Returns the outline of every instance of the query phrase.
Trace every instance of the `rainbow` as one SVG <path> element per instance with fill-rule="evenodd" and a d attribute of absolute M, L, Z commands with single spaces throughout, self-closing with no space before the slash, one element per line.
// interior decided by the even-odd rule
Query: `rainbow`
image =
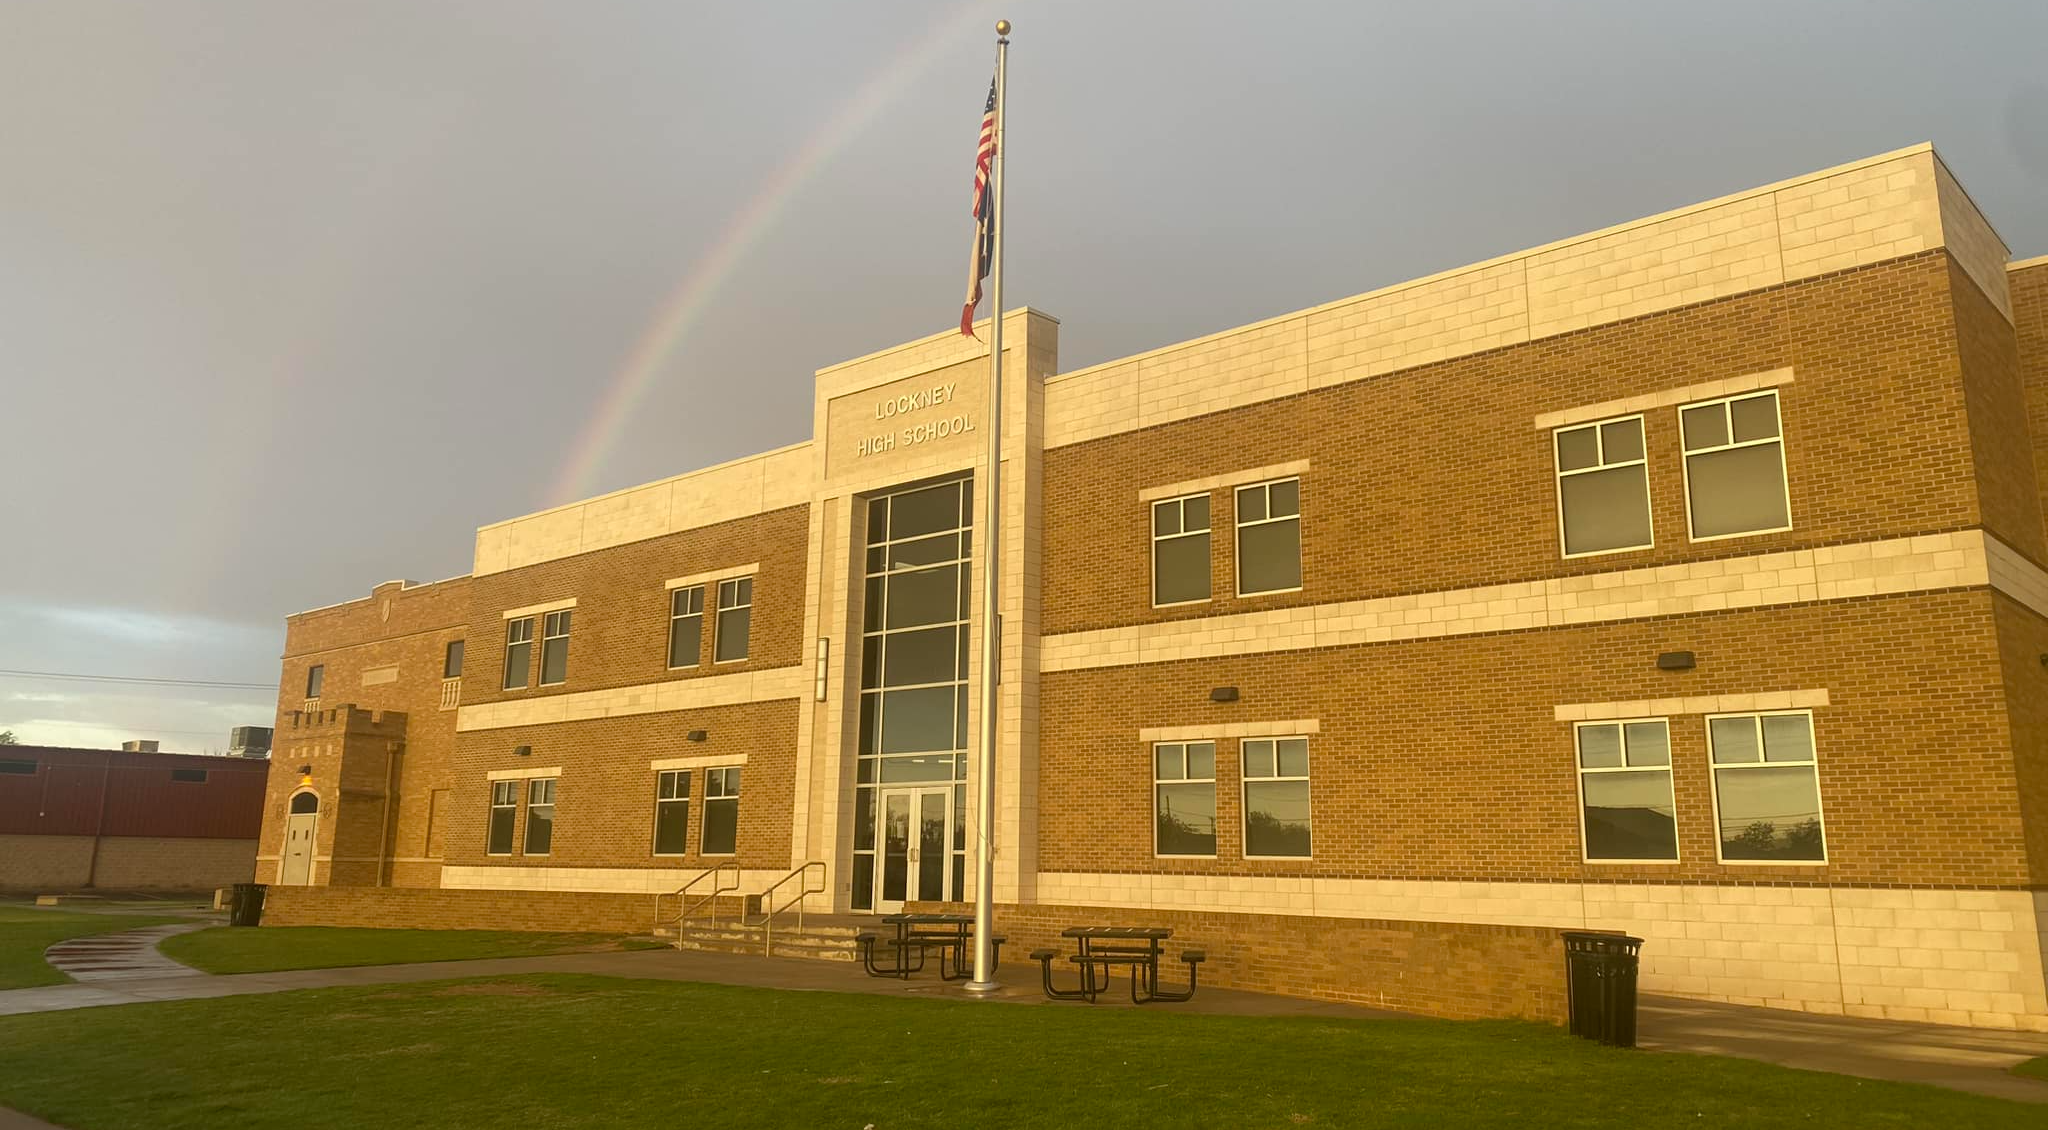
<path fill-rule="evenodd" d="M 983 12 L 971 4 L 934 23 L 866 81 L 770 174 L 750 200 L 726 221 L 719 239 L 667 295 L 622 364 L 596 399 L 591 416 L 579 431 L 548 491 L 548 506 L 558 505 L 590 496 L 597 471 L 618 442 L 624 426 L 668 360 L 699 321 L 707 305 L 748 253 L 774 226 L 801 188 L 810 182 L 936 58 L 956 39 L 968 33 Z"/>

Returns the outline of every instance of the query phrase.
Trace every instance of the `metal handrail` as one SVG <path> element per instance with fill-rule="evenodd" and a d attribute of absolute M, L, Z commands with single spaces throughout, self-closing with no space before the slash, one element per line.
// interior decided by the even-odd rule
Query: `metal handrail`
<path fill-rule="evenodd" d="M 740 870 L 735 862 L 723 862 L 701 872 L 668 896 L 657 893 L 655 901 L 655 923 L 657 927 L 662 923 L 661 900 L 665 897 L 682 898 L 706 879 L 712 879 L 712 890 L 681 906 L 675 919 L 677 930 L 677 944 L 680 949 L 682 928 L 691 916 L 708 904 L 710 908 L 710 919 L 715 924 L 717 920 L 717 897 L 737 891 L 740 885 Z"/>
<path fill-rule="evenodd" d="M 797 929 L 803 930 L 803 912 L 808 895 L 825 893 L 825 864 L 821 861 L 808 861 L 767 886 L 760 894 L 760 910 L 757 918 L 750 918 L 742 911 L 742 925 L 762 927 L 764 932 L 764 955 L 773 956 L 772 933 L 774 919 L 794 907 L 797 913 Z M 774 905 L 774 893 L 792 880 L 802 877 L 806 880 L 790 900 L 778 907 Z M 808 877 L 813 867 L 818 871 L 818 882 L 815 887 L 810 884 Z"/>

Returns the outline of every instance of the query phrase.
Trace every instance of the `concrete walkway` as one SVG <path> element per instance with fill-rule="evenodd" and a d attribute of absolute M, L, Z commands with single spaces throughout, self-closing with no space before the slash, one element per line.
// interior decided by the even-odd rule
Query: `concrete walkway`
<path fill-rule="evenodd" d="M 1923 1083 L 2020 1101 L 2048 1103 L 2048 1082 L 2010 1074 L 2012 1065 L 2048 1054 L 2048 1034 L 1944 1026 L 1813 1014 L 1665 997 L 1644 997 L 1638 1004 L 1639 1045 L 1647 1049 L 1740 1057 L 1799 1068 L 1888 1080 Z"/>
<path fill-rule="evenodd" d="M 158 951 L 158 944 L 167 937 L 208 928 L 213 922 L 200 921 L 145 927 L 116 933 L 82 936 L 61 941 L 44 951 L 44 960 L 52 967 L 81 983 L 205 976 L 202 972 L 172 960 Z"/>

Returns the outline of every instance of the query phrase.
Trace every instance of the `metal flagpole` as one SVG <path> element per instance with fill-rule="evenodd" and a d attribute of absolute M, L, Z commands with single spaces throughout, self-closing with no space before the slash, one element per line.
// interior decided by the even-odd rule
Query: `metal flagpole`
<path fill-rule="evenodd" d="M 1005 164 L 1006 60 L 1010 22 L 997 21 L 996 102 L 993 150 L 990 176 L 992 241 L 991 272 L 993 277 L 988 398 L 988 465 L 984 488 L 984 557 L 981 665 L 980 738 L 977 762 L 978 791 L 976 813 L 977 847 L 974 922 L 974 977 L 964 987 L 971 992 L 990 992 L 1000 987 L 993 979 L 992 922 L 994 871 L 994 822 L 998 702 L 997 674 L 1001 663 L 999 602 L 1001 589 L 1000 550 L 1002 402 L 1003 258 L 1003 173 Z"/>

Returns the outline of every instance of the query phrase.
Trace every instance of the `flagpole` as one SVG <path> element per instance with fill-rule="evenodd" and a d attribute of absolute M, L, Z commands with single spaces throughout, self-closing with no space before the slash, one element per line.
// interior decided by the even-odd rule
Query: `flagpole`
<path fill-rule="evenodd" d="M 1001 987 L 993 981 L 992 922 L 993 918 L 995 773 L 999 695 L 996 674 L 1000 671 L 1001 516 L 1003 269 L 1003 173 L 1006 162 L 1004 123 L 1009 20 L 997 21 L 995 141 L 990 172 L 992 251 L 990 366 L 988 385 L 988 461 L 984 492 L 985 563 L 983 573 L 980 727 L 977 773 L 976 839 L 977 845 L 974 921 L 974 973 L 964 988 L 973 992 L 991 992 Z"/>

